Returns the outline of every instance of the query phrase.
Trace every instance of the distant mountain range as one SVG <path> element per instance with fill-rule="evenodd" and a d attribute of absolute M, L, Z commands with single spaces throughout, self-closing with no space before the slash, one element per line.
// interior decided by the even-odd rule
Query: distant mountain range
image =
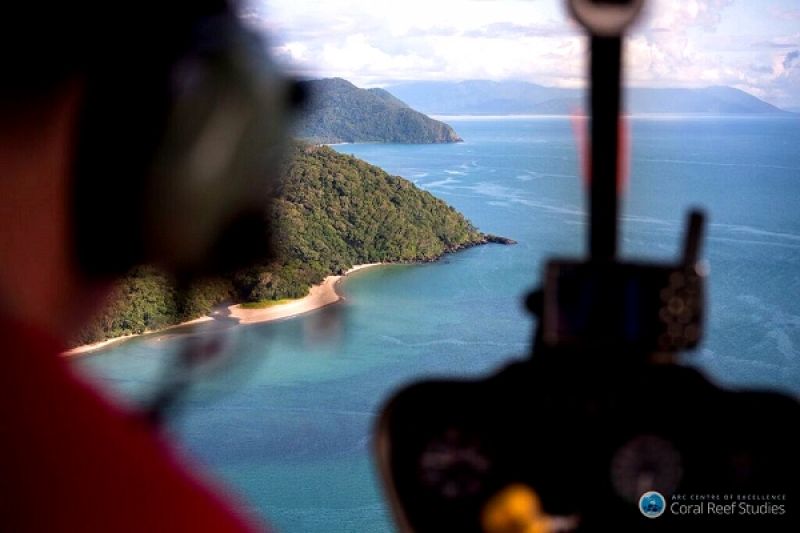
<path fill-rule="evenodd" d="M 386 87 L 394 96 L 425 113 L 449 115 L 468 114 L 488 115 L 533 114 L 570 114 L 584 107 L 584 94 L 582 90 L 548 87 L 526 82 L 512 81 L 501 82 L 477 80 L 458 82 L 405 82 Z M 633 114 L 652 113 L 690 113 L 720 115 L 727 114 L 783 114 L 788 113 L 743 91 L 730 87 L 716 86 L 696 89 L 631 88 L 626 91 L 626 111 Z"/>
<path fill-rule="evenodd" d="M 445 143 L 458 142 L 462 140 L 450 126 L 414 110 L 405 103 L 383 89 L 361 89 L 340 77 L 302 82 L 310 96 L 310 102 L 297 124 L 296 135 L 305 140 L 318 143 L 367 142 L 420 143 Z"/>

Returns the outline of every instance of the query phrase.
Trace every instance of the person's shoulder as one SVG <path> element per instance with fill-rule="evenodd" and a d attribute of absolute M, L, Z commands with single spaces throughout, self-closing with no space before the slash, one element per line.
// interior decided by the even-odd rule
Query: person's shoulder
<path fill-rule="evenodd" d="M 238 511 L 245 506 L 236 504 L 219 487 L 200 477 L 190 462 L 176 453 L 142 417 L 108 400 L 72 371 L 70 364 L 60 355 L 63 345 L 45 333 L 23 324 L 0 319 L 0 339 L 6 367 L 0 374 L 0 408 L 4 427 L 4 436 L 0 445 L 1 493 L 9 495 L 0 505 L 0 520 L 13 531 L 33 531 L 74 529 L 84 531 L 256 531 L 255 527 Z"/>

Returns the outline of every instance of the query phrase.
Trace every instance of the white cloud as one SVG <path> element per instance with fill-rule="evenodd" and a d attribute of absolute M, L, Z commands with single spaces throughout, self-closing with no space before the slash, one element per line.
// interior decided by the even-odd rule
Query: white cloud
<path fill-rule="evenodd" d="M 646 16 L 645 24 L 656 30 L 677 31 L 695 26 L 700 26 L 709 30 L 714 30 L 721 21 L 724 9 L 733 4 L 733 0 L 686 0 L 682 1 L 662 1 L 649 3 L 649 12 Z"/>
<path fill-rule="evenodd" d="M 403 2 L 374 0 L 344 0 L 336 2 L 299 2 L 295 0 L 252 0 L 246 10 L 247 19 L 272 35 L 277 54 L 299 74 L 318 77 L 341 76 L 363 86 L 378 85 L 394 80 L 427 79 L 520 79 L 548 85 L 575 86 L 584 83 L 586 42 L 576 25 L 567 18 L 560 0 L 510 0 L 506 1 L 454 0 L 407 0 Z M 717 84 L 734 85 L 780 104 L 800 106 L 799 61 L 786 61 L 787 54 L 800 47 L 791 0 L 769 0 L 760 7 L 731 0 L 654 0 L 642 21 L 634 28 L 626 47 L 627 82 L 640 86 L 701 86 Z"/>

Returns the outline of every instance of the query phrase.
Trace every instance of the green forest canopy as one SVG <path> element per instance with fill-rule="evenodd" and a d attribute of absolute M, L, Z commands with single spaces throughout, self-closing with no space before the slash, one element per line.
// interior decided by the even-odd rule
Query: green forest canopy
<path fill-rule="evenodd" d="M 226 277 L 200 281 L 184 294 L 178 293 L 167 276 L 150 267 L 137 267 L 117 285 L 107 305 L 92 323 L 73 340 L 74 344 L 84 344 L 117 336 L 161 328 L 206 314 L 214 306 L 224 301 L 247 302 L 303 297 L 311 286 L 330 274 L 339 273 L 357 264 L 376 262 L 430 261 L 446 253 L 494 239 L 481 233 L 454 208 L 403 178 L 390 175 L 378 167 L 323 146 L 315 146 L 297 142 L 291 147 L 278 189 L 273 211 L 276 257 L 272 262 L 243 269 Z"/>
<path fill-rule="evenodd" d="M 422 143 L 450 143 L 462 140 L 450 126 L 416 111 L 383 89 L 361 89 L 340 77 L 302 82 L 310 95 L 310 102 L 300 118 L 296 129 L 298 137 L 317 143 L 365 142 Z"/>

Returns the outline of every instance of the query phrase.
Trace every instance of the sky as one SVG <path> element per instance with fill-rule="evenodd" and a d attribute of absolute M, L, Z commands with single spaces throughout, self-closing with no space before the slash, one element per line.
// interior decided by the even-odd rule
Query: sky
<path fill-rule="evenodd" d="M 582 87 L 585 78 L 587 42 L 576 23 L 569 19 L 562 0 L 249 0 L 242 9 L 246 21 L 267 35 L 275 56 L 294 73 L 306 77 L 342 77 L 362 87 L 384 86 L 401 80 L 522 80 L 549 86 Z M 697 87 L 727 85 L 742 89 L 775 105 L 800 110 L 800 0 L 648 0 L 646 11 L 629 34 L 625 49 L 626 83 L 641 87 Z"/>

